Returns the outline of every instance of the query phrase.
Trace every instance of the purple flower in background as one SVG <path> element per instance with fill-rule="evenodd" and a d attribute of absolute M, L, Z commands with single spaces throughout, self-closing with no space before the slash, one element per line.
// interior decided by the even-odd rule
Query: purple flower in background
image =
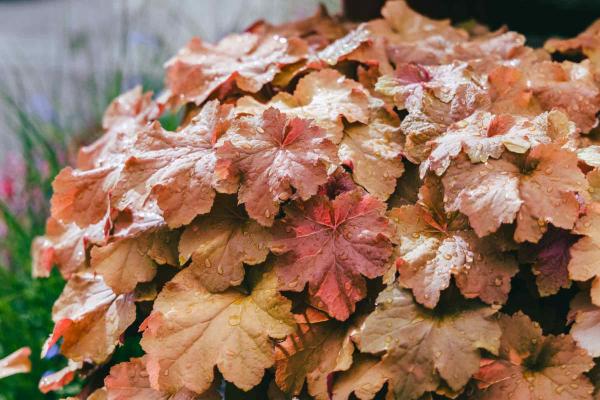
<path fill-rule="evenodd" d="M 27 109 L 29 113 L 30 113 L 40 120 L 47 123 L 51 123 L 57 121 L 57 114 L 49 98 L 42 94 L 33 94 L 28 98 L 27 105 Z"/>
<path fill-rule="evenodd" d="M 149 34 L 144 32 L 138 31 L 129 31 L 127 37 L 127 39 L 129 46 L 141 46 L 148 47 L 154 49 L 160 49 L 160 41 L 156 34 Z"/>
<path fill-rule="evenodd" d="M 56 356 L 60 353 L 60 345 L 57 343 L 56 343 L 47 351 L 44 357 L 44 359 L 50 359 Z M 44 375 L 49 372 L 48 370 Z"/>

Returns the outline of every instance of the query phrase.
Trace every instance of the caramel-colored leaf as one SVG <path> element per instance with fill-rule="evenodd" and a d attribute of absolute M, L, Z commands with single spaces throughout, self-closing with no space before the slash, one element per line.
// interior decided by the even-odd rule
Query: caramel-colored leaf
<path fill-rule="evenodd" d="M 273 97 L 268 104 L 259 103 L 251 97 L 245 97 L 239 100 L 237 104 L 236 113 L 261 115 L 268 107 L 274 107 L 287 114 L 297 117 L 311 120 L 325 131 L 328 139 L 335 143 L 339 143 L 342 138 L 343 128 L 342 116 L 350 122 L 360 122 L 365 124 L 369 122 L 369 115 L 370 99 L 367 91 L 358 83 L 345 77 L 337 71 L 330 69 L 326 69 L 306 75 L 299 81 L 293 94 L 282 92 Z"/>
<path fill-rule="evenodd" d="M 450 20 L 437 20 L 431 19 L 414 11 L 408 6 L 404 0 L 387 1 L 381 11 L 384 19 L 371 21 L 368 25 L 375 34 L 386 37 L 388 41 L 394 44 L 406 42 L 418 42 L 423 39 L 430 37 L 434 37 L 442 39 L 450 43 L 463 40 L 467 38 L 467 33 L 459 29 L 456 29 L 451 26 Z"/>
<path fill-rule="evenodd" d="M 54 219 L 67 223 L 76 223 L 79 227 L 84 227 L 98 223 L 106 215 L 110 199 L 109 194 L 118 180 L 120 173 L 120 167 L 115 165 L 110 165 L 88 170 L 75 170 L 70 167 L 64 168 L 56 177 L 52 184 L 54 193 L 51 202 L 51 214 Z"/>
<path fill-rule="evenodd" d="M 396 262 L 400 274 L 399 283 L 405 287 L 411 288 L 417 301 L 430 309 L 437 305 L 442 291 L 448 288 L 452 275 L 464 296 L 468 298 L 478 297 L 488 303 L 505 303 L 508 297 L 511 279 L 518 271 L 518 266 L 514 257 L 504 254 L 495 247 L 492 239 L 479 239 L 473 231 L 463 226 L 454 224 L 444 218 L 437 223 L 434 216 L 424 207 L 417 205 L 392 209 L 388 214 L 396 229 L 395 242 L 399 245 L 396 251 L 398 258 Z"/>
<path fill-rule="evenodd" d="M 490 160 L 486 163 L 474 164 L 464 158 L 459 158 L 447 171 L 442 179 L 445 191 L 446 209 L 450 211 L 459 211 L 468 216 L 473 230 L 481 237 L 496 231 L 501 224 L 513 222 L 523 203 L 519 195 L 519 168 L 505 159 Z"/>
<path fill-rule="evenodd" d="M 430 97 L 440 101 L 440 106 L 443 106 L 453 114 L 467 116 L 471 107 L 478 105 L 483 105 L 488 102 L 484 77 L 474 72 L 466 62 L 456 62 L 447 65 L 437 66 L 423 66 L 412 64 L 402 64 L 398 65 L 393 75 L 384 75 L 377 81 L 376 90 L 384 95 L 393 97 L 395 105 L 401 109 L 414 110 L 414 106 L 418 104 L 419 99 Z"/>
<path fill-rule="evenodd" d="M 404 172 L 404 166 L 402 162 L 402 138 L 397 119 L 386 112 L 381 111 L 370 120 L 368 125 L 356 124 L 346 129 L 338 152 L 339 157 L 342 162 L 351 165 L 354 180 L 370 193 L 381 200 L 385 200 L 394 192 L 396 181 Z"/>
<path fill-rule="evenodd" d="M 328 400 L 328 377 L 335 372 L 348 369 L 352 363 L 352 355 L 354 351 L 354 346 L 350 340 L 350 333 L 353 327 L 331 320 L 323 322 L 299 324 L 298 333 L 291 335 L 276 347 L 275 379 L 277 384 L 285 393 L 292 395 L 299 395 L 306 379 L 309 394 L 318 400 Z"/>
<path fill-rule="evenodd" d="M 541 237 L 540 220 L 546 223 L 551 223 L 555 226 L 565 229 L 572 229 L 579 213 L 579 204 L 574 193 L 587 191 L 587 182 L 584 175 L 577 166 L 577 158 L 574 153 L 560 149 L 555 145 L 540 145 L 532 150 L 527 159 L 528 168 L 534 167 L 535 169 L 522 177 L 520 184 L 520 195 L 524 202 L 519 214 L 515 238 L 519 241 L 526 240 L 536 242 Z"/>
<path fill-rule="evenodd" d="M 598 260 L 600 260 L 600 204 L 594 203 L 588 206 L 587 214 L 580 219 L 577 223 L 574 230 L 575 234 L 584 235 L 570 248 L 571 259 L 568 266 L 570 278 L 577 281 L 585 281 L 593 279 L 591 286 L 591 299 L 593 304 L 600 306 L 600 271 L 598 268 Z"/>
<path fill-rule="evenodd" d="M 15 374 L 26 373 L 30 372 L 31 368 L 31 362 L 29 358 L 31 354 L 31 349 L 28 347 L 23 347 L 8 355 L 0 360 L 0 379 L 10 376 Z"/>
<path fill-rule="evenodd" d="M 383 387 L 387 380 L 387 375 L 388 371 L 379 358 L 365 354 L 360 354 L 355 359 L 351 368 L 336 378 L 331 391 L 331 400 L 346 400 L 350 398 L 352 394 L 361 400 L 369 400 L 374 398 Z M 390 397 L 395 395 L 390 392 Z"/>
<path fill-rule="evenodd" d="M 567 400 L 592 399 L 593 387 L 589 380 L 583 373 L 591 369 L 593 365 L 592 358 L 588 356 L 584 350 L 578 348 L 570 336 L 565 335 L 544 337 L 539 327 L 523 314 L 517 313 L 511 317 L 504 315 L 499 319 L 502 332 L 500 358 L 482 360 L 482 366 L 475 376 L 479 389 L 471 398 L 489 400 L 503 398 L 512 398 L 521 400 L 548 399 Z"/>
<path fill-rule="evenodd" d="M 291 40 L 272 34 L 263 36 L 251 33 L 231 34 L 224 38 L 216 45 L 208 44 L 197 38 L 192 39 L 178 54 L 167 63 L 167 74 L 166 83 L 176 101 L 185 103 L 191 102 L 201 105 L 215 90 L 234 85 L 244 91 L 254 93 L 258 91 L 266 84 L 271 82 L 282 66 L 292 64 L 300 60 L 306 49 L 302 41 Z"/>
<path fill-rule="evenodd" d="M 333 66 L 347 58 L 356 59 L 356 54 L 352 55 L 363 46 L 368 45 L 371 40 L 371 33 L 365 24 L 358 25 L 359 26 L 321 50 L 313 57 L 309 61 L 309 65 L 314 68 L 317 68 L 322 65 L 325 66 Z"/>
<path fill-rule="evenodd" d="M 104 282 L 101 276 L 85 272 L 73 276 L 67 283 L 62 293 L 53 306 L 52 317 L 55 324 L 53 332 L 44 345 L 42 355 L 46 354 L 48 350 L 62 337 L 61 353 L 70 359 L 79 362 L 86 361 L 100 363 L 106 361 L 120 342 L 120 337 L 134 321 L 136 316 L 136 311 L 132 295 L 116 295 Z"/>
<path fill-rule="evenodd" d="M 201 395 L 199 395 L 186 389 L 179 390 L 175 393 L 171 394 L 153 389 L 150 385 L 149 376 L 146 366 L 147 356 L 139 358 L 134 358 L 129 361 L 114 365 L 110 370 L 110 374 L 105 378 L 106 396 L 107 400 L 217 400 L 221 398 L 218 392 L 213 387 Z"/>
<path fill-rule="evenodd" d="M 393 97 L 395 105 L 399 108 L 408 110 L 408 114 L 402 122 L 401 127 L 406 135 L 405 153 L 411 161 L 418 163 L 427 158 L 431 149 L 430 141 L 441 135 L 450 125 L 467 117 L 480 108 L 485 108 L 490 102 L 484 77 L 476 72 L 466 63 L 458 62 L 441 66 L 421 66 L 410 64 L 400 64 L 394 74 L 381 77 L 377 82 L 376 90 L 384 95 Z"/>
<path fill-rule="evenodd" d="M 51 217 L 47 221 L 45 235 L 34 239 L 32 246 L 33 270 L 33 275 L 37 277 L 48 277 L 53 266 L 57 266 L 63 277 L 68 278 L 73 274 L 84 269 L 86 262 L 86 252 L 92 244 L 104 245 L 107 241 L 112 224 L 107 214 L 98 223 L 82 228 L 74 223 L 64 224 Z"/>
<path fill-rule="evenodd" d="M 172 393 L 185 388 L 200 394 L 209 389 L 213 383 L 215 365 L 224 378 L 243 390 L 249 390 L 261 381 L 265 369 L 271 367 L 275 361 L 274 346 L 270 338 L 283 339 L 294 330 L 295 323 L 290 313 L 291 303 L 277 292 L 276 278 L 272 271 L 261 272 L 256 270 L 251 271 L 252 292 L 247 295 L 236 288 L 215 295 L 202 286 L 193 269 L 188 268 L 179 273 L 172 281 L 168 282 L 154 303 L 153 311 L 142 326 L 144 333 L 141 344 L 147 355 L 147 365 L 152 388 Z"/>
<path fill-rule="evenodd" d="M 375 312 L 367 317 L 358 334 L 358 346 L 363 353 L 384 354 L 379 368 L 383 368 L 383 375 L 387 377 L 389 398 L 417 399 L 425 392 L 435 390 L 443 380 L 455 391 L 461 389 L 478 370 L 481 355 L 480 348 L 496 354 L 499 347 L 500 329 L 496 321 L 491 318 L 495 311 L 487 307 L 450 300 L 442 309 L 431 311 L 423 308 L 415 303 L 410 292 L 401 288 L 397 283 L 387 287 L 377 298 Z"/>
<path fill-rule="evenodd" d="M 553 144 L 537 145 L 524 159 L 509 159 L 490 160 L 486 163 L 472 165 L 463 158 L 458 160 L 448 170 L 442 179 L 445 187 L 446 207 L 448 211 L 460 211 L 468 216 L 472 227 L 480 237 L 496 231 L 502 223 L 512 223 L 517 217 L 517 227 L 514 238 L 519 242 L 537 242 L 546 230 L 548 223 L 563 229 L 572 229 L 579 213 L 579 204 L 575 194 L 587 191 L 587 182 L 584 175 L 578 168 L 576 155 Z"/>
<path fill-rule="evenodd" d="M 600 308 L 591 303 L 589 295 L 585 292 L 581 292 L 571 301 L 569 315 L 569 320 L 573 322 L 570 332 L 570 334 L 580 347 L 586 350 L 591 357 L 600 357 Z"/>
<path fill-rule="evenodd" d="M 217 197 L 211 213 L 199 218 L 186 228 L 181 237 L 179 245 L 180 263 L 185 263 L 191 258 L 192 262 L 189 267 L 194 269 L 203 286 L 211 291 L 222 291 L 230 287 L 239 285 L 244 277 L 244 264 L 255 265 L 265 261 L 269 251 L 270 234 L 267 229 L 248 217 L 242 207 L 238 206 L 234 196 Z"/>
<path fill-rule="evenodd" d="M 490 158 L 499 158 L 506 149 L 512 152 L 522 154 L 539 144 L 546 143 L 572 144 L 575 131 L 574 125 L 570 123 L 565 115 L 558 111 L 541 114 L 534 118 L 519 117 L 507 114 L 495 115 L 488 112 L 478 111 L 469 117 L 451 126 L 444 134 L 433 141 L 433 149 L 428 159 L 420 166 L 423 176 L 427 170 L 432 170 L 438 175 L 442 175 L 448 168 L 452 160 L 462 152 L 466 154 L 472 163 L 485 162 Z"/>
<path fill-rule="evenodd" d="M 176 265 L 177 260 L 174 256 L 172 247 L 176 244 L 168 232 L 163 231 L 143 235 L 137 238 L 126 239 L 110 243 L 102 247 L 94 247 L 91 252 L 91 266 L 95 272 L 103 276 L 105 282 L 116 294 L 124 294 L 132 292 L 138 283 L 151 281 L 156 273 L 156 264 L 167 264 Z"/>
<path fill-rule="evenodd" d="M 148 213 L 161 213 L 171 229 L 187 224 L 196 216 L 210 211 L 215 195 L 215 190 L 230 192 L 235 188 L 232 183 L 220 179 L 214 174 L 216 161 L 215 145 L 220 135 L 228 129 L 230 122 L 230 106 L 220 106 L 218 102 L 214 101 L 206 104 L 190 124 L 178 132 L 168 132 L 156 123 L 138 134 L 132 156 L 127 160 L 114 191 L 115 203 L 120 210 L 131 208 Z"/>
<path fill-rule="evenodd" d="M 136 132 L 149 122 L 155 120 L 161 115 L 163 107 L 152 100 L 152 92 L 143 92 L 140 85 L 114 99 L 105 112 L 102 121 L 102 127 L 106 133 L 93 143 L 80 149 L 77 158 L 77 169 L 88 170 L 116 164 L 125 158 L 133 142 Z"/>
<path fill-rule="evenodd" d="M 588 132 L 599 124 L 596 115 L 600 110 L 600 90 L 595 81 L 595 69 L 587 59 L 580 63 L 574 63 L 567 61 L 559 63 L 549 61 L 536 64 L 533 68 L 528 70 L 533 94 L 545 110 L 557 109 L 566 113 L 572 121 L 576 123 L 579 131 Z"/>

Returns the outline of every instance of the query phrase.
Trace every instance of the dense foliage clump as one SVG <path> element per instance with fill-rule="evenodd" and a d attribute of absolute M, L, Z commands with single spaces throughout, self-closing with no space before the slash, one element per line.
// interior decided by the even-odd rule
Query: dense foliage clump
<path fill-rule="evenodd" d="M 52 211 L 45 234 L 34 243 L 35 274 L 46 277 L 55 265 L 68 281 L 53 309 L 54 328 L 42 353 L 59 346 L 68 363 L 63 370 L 41 379 L 41 391 L 56 390 L 79 374 L 89 382 L 80 397 L 91 399 L 210 399 L 247 392 L 242 398 L 412 399 L 443 398 L 486 399 L 593 399 L 597 380 L 594 358 L 600 356 L 600 152 L 598 141 L 600 42 L 596 26 L 571 41 L 549 41 L 545 50 L 528 48 L 518 33 L 473 26 L 469 31 L 415 14 L 403 1 L 388 1 L 382 12 L 384 18 L 357 25 L 320 12 L 306 20 L 275 27 L 262 21 L 213 45 L 195 38 L 167 63 L 166 90 L 155 98 L 137 88 L 116 99 L 104 115 L 104 137 L 80 151 L 77 164 L 62 171 L 53 183 Z M 117 346 L 138 341 L 144 354 L 123 363 L 112 358 Z M 167 130 L 158 119 L 168 110 L 182 110 L 182 121 L 174 131 Z M 552 52 L 584 54 L 582 62 L 552 61 Z"/>

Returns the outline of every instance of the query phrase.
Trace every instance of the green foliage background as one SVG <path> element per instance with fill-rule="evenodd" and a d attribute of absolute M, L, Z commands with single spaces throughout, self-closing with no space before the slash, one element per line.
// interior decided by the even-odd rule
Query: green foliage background
<path fill-rule="evenodd" d="M 59 127 L 38 121 L 20 105 L 14 97 L 4 91 L 2 95 L 3 105 L 11 131 L 19 141 L 19 157 L 26 161 L 24 175 L 13 177 L 22 187 L 16 200 L 26 206 L 17 212 L 4 200 L 0 200 L 0 214 L 6 227 L 6 234 L 0 238 L 0 250 L 4 256 L 0 270 L 0 353 L 4 356 L 24 346 L 29 346 L 32 351 L 32 370 L 31 374 L 13 376 L 0 381 L 0 399 L 36 399 L 45 397 L 38 391 L 35 383 L 45 371 L 59 369 L 64 361 L 59 358 L 48 360 L 38 360 L 43 342 L 52 328 L 51 314 L 51 306 L 65 283 L 55 270 L 48 279 L 38 280 L 32 278 L 30 249 L 33 239 L 44 232 L 45 218 L 47 214 L 47 201 L 51 192 L 51 181 L 61 167 L 60 154 L 66 150 L 64 140 L 57 140 L 56 135 L 60 132 Z M 60 394 L 51 394 L 44 398 L 60 398 Z M 42 163 L 45 167 L 43 173 L 39 168 Z"/>

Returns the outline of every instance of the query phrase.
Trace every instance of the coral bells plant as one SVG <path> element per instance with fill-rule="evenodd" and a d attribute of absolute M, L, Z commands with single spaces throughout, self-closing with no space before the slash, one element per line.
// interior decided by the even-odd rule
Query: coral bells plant
<path fill-rule="evenodd" d="M 76 166 L 65 168 L 56 178 L 46 234 L 34 244 L 35 274 L 45 277 L 55 265 L 68 282 L 53 308 L 54 327 L 43 352 L 58 348 L 68 361 L 63 370 L 42 378 L 41 391 L 56 390 L 78 375 L 88 382 L 79 398 L 112 399 L 314 398 L 319 399 L 597 399 L 598 371 L 593 357 L 600 357 L 600 146 L 598 136 L 600 45 L 595 25 L 575 39 L 549 41 L 544 50 L 526 47 L 523 35 L 505 30 L 491 32 L 480 26 L 470 31 L 419 15 L 401 1 L 387 1 L 381 18 L 357 25 L 321 11 L 309 19 L 280 26 L 260 22 L 213 45 L 195 38 L 166 64 L 166 90 L 156 97 L 137 88 L 117 98 L 104 114 L 104 137 L 81 150 Z M 178 129 L 168 132 L 158 120 L 168 110 L 180 111 L 181 119 Z M 133 342 L 142 346 L 138 355 L 125 361 L 113 354 L 122 344 Z M 579 62 L 552 60 L 565 59 L 577 54 Z"/>

